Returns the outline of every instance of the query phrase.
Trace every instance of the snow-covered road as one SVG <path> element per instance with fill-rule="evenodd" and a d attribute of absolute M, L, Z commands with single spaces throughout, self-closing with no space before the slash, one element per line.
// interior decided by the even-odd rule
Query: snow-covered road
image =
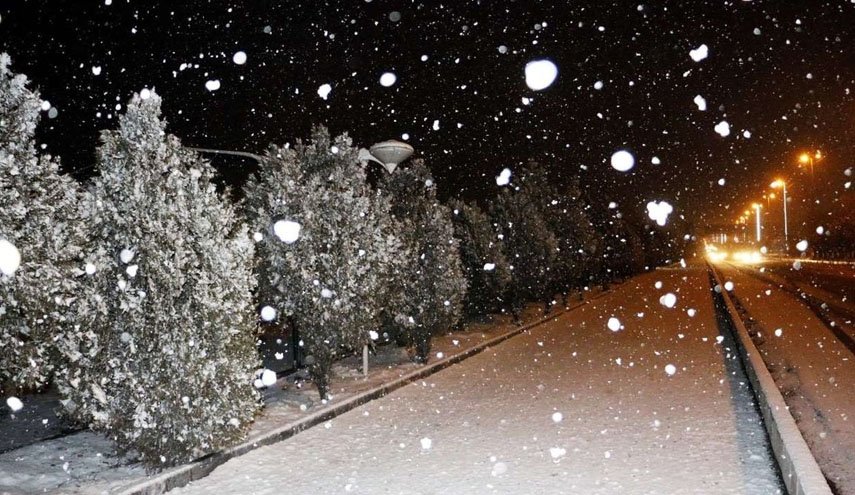
<path fill-rule="evenodd" d="M 855 394 L 852 389 L 855 382 L 855 357 L 805 304 L 776 284 L 750 276 L 746 271 L 725 264 L 719 266 L 725 278 L 734 284 L 733 293 L 753 320 L 749 325 L 749 330 L 758 333 L 753 338 L 814 456 L 829 481 L 836 486 L 838 493 L 855 493 Z"/>
<path fill-rule="evenodd" d="M 645 493 L 774 494 L 781 490 L 762 426 L 749 389 L 725 340 L 720 343 L 706 272 L 700 265 L 686 269 L 662 270 L 633 279 L 614 292 L 476 356 L 275 445 L 264 447 L 224 464 L 208 477 L 176 491 L 183 493 L 511 493 Z M 665 293 L 677 295 L 673 309 L 659 302 Z M 617 318 L 623 326 L 615 332 L 609 328 L 609 318 Z"/>

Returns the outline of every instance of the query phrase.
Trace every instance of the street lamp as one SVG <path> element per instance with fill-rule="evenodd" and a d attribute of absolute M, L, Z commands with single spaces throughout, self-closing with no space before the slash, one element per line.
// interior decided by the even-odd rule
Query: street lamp
<path fill-rule="evenodd" d="M 758 203 L 753 203 L 751 208 L 754 208 L 756 215 L 756 241 L 759 243 L 761 240 L 761 213 L 762 205 Z"/>
<path fill-rule="evenodd" d="M 815 161 L 820 161 L 823 157 L 822 153 L 818 150 L 814 153 L 807 153 L 807 152 L 800 154 L 798 160 L 803 165 L 809 165 L 811 176 L 813 173 L 813 168 Z"/>
<path fill-rule="evenodd" d="M 358 152 L 358 159 L 366 166 L 368 161 L 373 161 L 378 163 L 384 167 L 389 173 L 393 172 L 399 164 L 407 159 L 414 153 L 414 149 L 411 145 L 395 140 L 388 140 L 376 144 L 367 149 L 362 148 Z"/>
<path fill-rule="evenodd" d="M 782 179 L 778 179 L 770 184 L 770 187 L 775 188 L 781 188 L 782 190 L 784 229 L 785 253 L 789 252 L 788 251 L 788 227 L 787 204 L 787 191 L 786 182 Z"/>

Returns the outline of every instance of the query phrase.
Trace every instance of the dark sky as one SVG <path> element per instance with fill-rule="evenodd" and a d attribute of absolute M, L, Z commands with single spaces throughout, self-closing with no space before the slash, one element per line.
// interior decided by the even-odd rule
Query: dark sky
<path fill-rule="evenodd" d="M 51 120 L 45 111 L 40 140 L 72 170 L 91 169 L 98 130 L 115 127 L 116 105 L 124 105 L 134 91 L 153 87 L 163 98 L 168 128 L 188 145 L 260 152 L 271 142 L 281 144 L 307 137 L 313 124 L 326 124 L 334 134 L 347 131 L 361 147 L 405 134 L 434 172 L 443 194 L 477 197 L 496 191 L 495 175 L 530 158 L 546 163 L 558 178 L 579 175 L 596 199 L 639 210 L 649 200 L 669 200 L 679 213 L 700 222 L 732 217 L 780 171 L 800 180 L 794 157 L 803 149 L 822 149 L 826 157 L 816 180 L 838 186 L 855 150 L 855 0 L 802 1 L 557 1 L 280 1 L 4 0 L 0 6 L 0 51 L 10 52 L 14 71 L 26 73 L 59 113 Z M 542 57 L 552 60 L 560 71 L 555 82 L 542 92 L 528 89 L 524 75 L 525 63 Z M 608 165 L 613 152 L 626 148 L 636 156 L 636 167 L 624 174 Z M 709 58 L 695 63 L 688 53 L 702 44 L 709 46 Z M 382 87 L 378 79 L 387 70 L 398 77 L 393 87 Z M 713 130 L 723 119 L 731 125 L 731 135 L 723 138 Z M 326 101 L 316 93 L 323 83 L 333 87 Z M 704 96 L 708 109 L 701 112 L 693 102 L 696 95 Z M 232 56 L 240 50 L 247 54 L 246 64 L 236 65 Z M 220 90 L 205 89 L 208 80 L 220 80 Z"/>

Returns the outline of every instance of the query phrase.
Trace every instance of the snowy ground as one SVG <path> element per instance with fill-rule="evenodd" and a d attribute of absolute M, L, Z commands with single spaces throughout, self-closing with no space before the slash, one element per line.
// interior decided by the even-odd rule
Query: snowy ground
<path fill-rule="evenodd" d="M 229 461 L 206 478 L 178 491 L 182 493 L 414 493 L 583 493 L 587 494 L 644 493 L 774 494 L 781 491 L 765 435 L 749 389 L 729 341 L 719 336 L 705 269 L 697 266 L 684 270 L 665 270 L 643 275 L 621 286 L 617 291 L 432 376 L 286 440 Z M 660 303 L 660 297 L 670 291 L 678 297 L 672 309 Z M 610 317 L 623 323 L 615 332 L 608 328 Z"/>
<path fill-rule="evenodd" d="M 750 319 L 748 328 L 809 446 L 825 475 L 840 493 L 855 494 L 855 395 L 852 388 L 855 383 L 855 357 L 805 305 L 791 294 L 778 288 L 776 284 L 757 279 L 727 265 L 720 265 L 724 278 L 734 283 L 734 293 Z"/>
<path fill-rule="evenodd" d="M 131 458 L 125 458 L 115 455 L 112 443 L 99 435 L 84 431 L 72 435 L 40 442 L 0 454 L 0 495 L 27 493 L 75 493 L 88 494 L 115 493 L 146 479 L 146 475 L 142 467 Z M 370 376 L 366 379 L 360 371 L 361 359 L 354 357 L 340 361 L 334 367 L 335 378 L 332 384 L 335 404 L 415 370 L 417 366 L 410 361 L 402 349 L 391 346 L 383 346 L 371 357 Z M 283 425 L 296 422 L 309 415 L 330 407 L 321 403 L 315 388 L 310 384 L 302 384 L 292 376 L 280 379 L 276 386 L 264 391 L 265 409 L 250 431 L 250 440 Z M 461 331 L 434 338 L 434 359 L 452 355 L 516 328 L 509 317 L 495 317 L 481 323 L 470 323 Z M 4 415 L 1 432 L 3 436 L 33 439 L 33 434 L 22 430 L 45 427 L 42 422 L 45 418 L 51 426 L 56 420 L 50 396 L 26 400 L 24 414 L 10 415 L 8 411 L 0 411 Z M 531 305 L 523 316 L 523 321 L 533 321 L 542 318 L 542 306 Z"/>

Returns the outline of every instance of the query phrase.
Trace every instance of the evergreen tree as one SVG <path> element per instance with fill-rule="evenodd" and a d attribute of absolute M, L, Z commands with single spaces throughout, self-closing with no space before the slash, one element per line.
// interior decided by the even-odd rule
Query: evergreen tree
<path fill-rule="evenodd" d="M 183 148 L 176 137 L 165 134 L 165 122 L 160 119 L 160 98 L 152 92 L 134 96 L 115 131 L 103 131 L 98 152 L 100 172 L 83 206 L 92 226 L 86 270 L 90 274 L 78 317 L 81 328 L 64 336 L 59 345 L 70 363 L 60 385 L 69 414 L 96 430 L 109 433 L 121 451 L 135 450 L 148 467 L 164 467 L 230 446 L 243 438 L 260 404 L 250 381 L 257 362 L 252 294 L 254 279 L 252 272 L 253 245 L 233 208 L 219 196 L 212 181 L 215 170 L 197 155 Z"/>
<path fill-rule="evenodd" d="M 548 304 L 552 297 L 551 293 L 554 267 L 559 246 L 558 240 L 549 228 L 534 198 L 523 190 L 513 191 L 505 188 L 492 203 L 491 215 L 498 227 L 500 237 L 505 248 L 505 254 L 512 267 L 512 280 L 508 297 L 514 317 L 518 320 L 526 301 L 538 301 Z"/>
<path fill-rule="evenodd" d="M 474 203 L 468 203 L 458 200 L 452 200 L 449 205 L 453 211 L 452 219 L 456 238 L 459 242 L 462 269 L 467 281 L 468 288 L 465 303 L 466 314 L 471 317 L 484 316 L 502 307 L 508 286 L 511 282 L 510 265 L 503 251 L 503 247 L 486 213 Z"/>
<path fill-rule="evenodd" d="M 7 54 L 0 54 L 0 240 L 21 259 L 14 273 L 0 274 L 0 389 L 38 388 L 48 384 L 58 364 L 52 343 L 55 335 L 69 322 L 69 312 L 78 290 L 75 271 L 80 265 L 80 246 L 85 235 L 75 213 L 79 195 L 77 184 L 70 177 L 59 174 L 59 164 L 50 157 L 37 155 L 34 140 L 41 104 L 38 94 L 28 89 L 26 76 L 13 74 L 9 69 L 10 60 Z"/>
<path fill-rule="evenodd" d="M 588 280 L 589 266 L 597 249 L 598 235 L 586 212 L 586 206 L 578 180 L 574 178 L 565 185 L 549 175 L 546 169 L 536 162 L 530 162 L 521 175 L 521 188 L 523 193 L 529 195 L 538 207 L 545 222 L 556 238 L 558 245 L 551 281 L 551 294 L 560 292 L 566 295 L 569 290 L 578 290 L 585 286 Z"/>
<path fill-rule="evenodd" d="M 462 270 L 458 242 L 454 235 L 450 209 L 436 200 L 436 187 L 430 172 L 422 161 L 414 160 L 410 166 L 398 169 L 381 180 L 380 187 L 391 199 L 393 213 L 400 224 L 402 238 L 411 254 L 408 266 L 400 272 L 398 280 L 401 285 L 393 304 L 397 303 L 396 321 L 405 325 L 405 341 L 410 346 L 414 360 L 425 364 L 429 357 L 432 336 L 451 329 L 461 318 L 463 300 L 466 293 L 466 281 Z"/>
<path fill-rule="evenodd" d="M 379 325 L 379 316 L 391 295 L 389 280 L 401 267 L 408 254 L 392 228 L 389 201 L 372 190 L 366 181 L 366 175 L 357 158 L 357 151 L 345 134 L 332 142 L 326 128 L 316 128 L 310 143 L 299 143 L 293 149 L 272 147 L 262 164 L 258 177 L 247 185 L 247 214 L 260 239 L 258 243 L 258 274 L 261 286 L 259 305 L 275 308 L 279 318 L 287 318 L 291 327 L 297 330 L 304 345 L 308 368 L 322 398 L 329 397 L 330 371 L 334 360 L 372 343 Z"/>
<path fill-rule="evenodd" d="M 644 270 L 645 264 L 643 243 L 638 231 L 627 221 L 619 210 L 608 208 L 600 208 L 598 212 L 595 208 L 594 220 L 596 227 L 602 238 L 600 254 L 600 272 L 597 280 L 605 286 L 612 280 L 625 278 Z"/>

